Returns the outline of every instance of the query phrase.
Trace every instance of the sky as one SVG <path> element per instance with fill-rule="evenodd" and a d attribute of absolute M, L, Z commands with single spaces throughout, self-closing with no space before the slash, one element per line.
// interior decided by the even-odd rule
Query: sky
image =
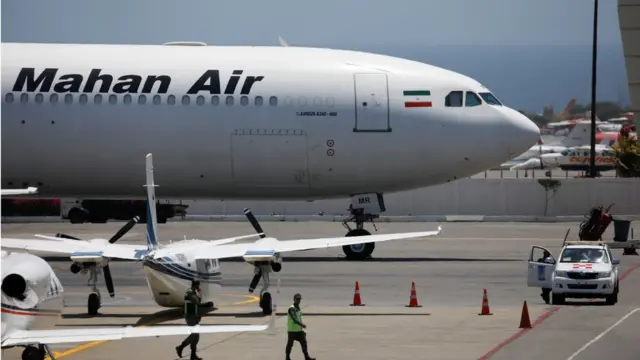
<path fill-rule="evenodd" d="M 276 45 L 280 35 L 291 45 L 317 45 L 322 44 L 345 45 L 381 45 L 391 43 L 403 43 L 417 45 L 509 45 L 513 44 L 544 45 L 589 44 L 591 39 L 593 0 L 402 0 L 392 1 L 370 0 L 325 0 L 319 1 L 279 0 L 216 1 L 206 0 L 189 1 L 161 0 L 2 0 L 2 42 L 35 42 L 156 44 L 172 41 L 201 41 L 211 44 Z M 600 0 L 600 36 L 601 44 L 621 43 L 617 12 L 617 0 Z"/>
<path fill-rule="evenodd" d="M 483 83 L 509 105 L 519 109 L 541 112 L 544 105 L 550 104 L 560 111 L 571 97 L 576 97 L 579 103 L 589 103 L 590 95 L 593 0 L 324 0 L 320 1 L 276 0 L 215 1 L 211 0 L 55 0 L 1 0 L 1 37 L 3 42 L 36 42 L 130 44 L 160 44 L 172 41 L 200 41 L 212 45 L 278 45 L 278 35 L 292 46 L 319 46 L 375 52 L 429 63 L 468 75 Z M 617 0 L 599 0 L 599 72 L 598 89 L 599 99 L 628 103 L 628 90 L 618 18 Z"/>

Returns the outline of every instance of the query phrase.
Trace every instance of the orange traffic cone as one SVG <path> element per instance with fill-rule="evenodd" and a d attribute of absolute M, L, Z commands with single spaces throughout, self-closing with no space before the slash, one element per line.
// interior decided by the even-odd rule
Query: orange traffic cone
<path fill-rule="evenodd" d="M 493 315 L 490 311 L 489 303 L 488 302 L 487 291 L 488 290 L 484 289 L 483 294 L 482 306 L 481 313 L 478 315 Z"/>
<path fill-rule="evenodd" d="M 412 282 L 411 290 L 410 295 L 410 300 L 409 305 L 405 306 L 408 307 L 422 307 L 422 306 L 418 304 L 416 291 L 414 282 Z"/>
<path fill-rule="evenodd" d="M 521 316 L 521 319 L 519 328 L 532 328 L 526 300 L 525 300 L 523 304 Z"/>
<path fill-rule="evenodd" d="M 355 286 L 355 290 L 354 294 L 353 303 L 349 306 L 364 306 L 366 305 L 362 303 L 360 295 L 360 290 L 359 283 L 360 282 L 356 281 Z"/>

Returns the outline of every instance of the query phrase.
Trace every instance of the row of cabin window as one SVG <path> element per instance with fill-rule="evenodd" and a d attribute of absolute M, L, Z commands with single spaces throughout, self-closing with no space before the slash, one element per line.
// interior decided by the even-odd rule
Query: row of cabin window
<path fill-rule="evenodd" d="M 137 104 L 143 105 L 147 103 L 147 96 L 143 94 L 137 95 Z M 96 104 L 101 104 L 103 99 L 103 94 L 93 94 L 93 102 Z M 79 103 L 84 104 L 88 103 L 90 97 L 86 94 L 81 94 L 78 99 Z M 248 106 L 250 101 L 248 96 L 240 96 L 240 104 L 243 106 Z M 263 105 L 263 96 L 256 96 L 253 101 L 255 106 L 259 106 Z M 154 95 L 152 99 L 153 104 L 158 105 L 162 104 L 162 99 L 160 95 Z M 166 100 L 166 104 L 170 105 L 174 105 L 177 98 L 173 95 L 169 95 Z M 272 95 L 269 99 L 269 106 L 278 106 L 278 98 Z M 133 99 L 132 95 L 125 94 L 122 101 L 125 104 L 131 104 Z M 205 96 L 199 95 L 196 99 L 196 104 L 200 106 L 205 105 Z M 112 94 L 108 98 L 109 104 L 118 104 L 118 96 Z M 69 104 L 73 103 L 73 94 L 66 94 L 64 97 L 64 103 Z M 55 93 L 49 95 L 49 103 L 57 103 L 59 95 Z M 187 95 L 183 95 L 181 103 L 188 106 L 191 102 L 191 97 Z M 225 100 L 225 104 L 229 106 L 234 105 L 234 96 L 226 96 Z M 211 105 L 217 106 L 220 102 L 219 96 L 212 96 L 210 100 Z M 8 103 L 13 103 L 14 99 L 13 93 L 7 93 L 4 100 Z M 19 101 L 25 103 L 29 101 L 29 93 L 22 93 Z M 44 95 L 40 93 L 35 95 L 35 103 L 41 103 L 44 101 Z"/>
<path fill-rule="evenodd" d="M 463 91 L 452 91 L 446 96 L 445 101 L 445 107 L 462 107 L 463 101 Z M 472 107 L 481 105 L 482 101 L 478 95 L 473 92 L 467 91 L 464 103 L 464 107 Z"/>

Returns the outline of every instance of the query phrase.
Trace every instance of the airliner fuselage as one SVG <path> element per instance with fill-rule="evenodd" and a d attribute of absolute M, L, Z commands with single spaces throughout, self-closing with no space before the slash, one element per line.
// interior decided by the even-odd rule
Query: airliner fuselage
<path fill-rule="evenodd" d="M 502 104 L 479 82 L 451 71 L 401 58 L 351 51 L 288 47 L 34 44 L 4 43 L 2 49 L 2 188 L 37 186 L 40 196 L 126 198 L 143 197 L 144 173 L 138 162 L 147 153 L 155 154 L 156 176 L 165 198 L 247 198 L 312 199 L 404 190 L 443 183 L 499 165 L 530 148 L 539 138 L 539 129 L 526 117 Z"/>

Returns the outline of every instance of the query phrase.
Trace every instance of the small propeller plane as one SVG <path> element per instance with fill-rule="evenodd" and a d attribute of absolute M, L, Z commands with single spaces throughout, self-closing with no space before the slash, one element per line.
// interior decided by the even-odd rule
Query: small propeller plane
<path fill-rule="evenodd" d="M 43 360 L 47 354 L 52 360 L 56 359 L 48 345 L 53 344 L 111 340 L 131 338 L 178 335 L 186 335 L 192 333 L 253 332 L 266 330 L 273 325 L 273 317 L 269 325 L 201 325 L 191 326 L 181 325 L 138 327 L 92 327 L 68 329 L 52 329 L 61 317 L 63 309 L 63 287 L 53 270 L 45 260 L 35 255 L 23 253 L 10 253 L 2 250 L 1 261 L 2 278 L 1 313 L 2 327 L 1 348 L 23 347 L 22 360 Z"/>
<path fill-rule="evenodd" d="M 84 241 L 68 235 L 58 234 L 54 237 L 35 235 L 45 240 L 2 238 L 2 248 L 32 252 L 43 252 L 69 255 L 72 262 L 71 269 L 73 273 L 81 272 L 90 274 L 89 286 L 93 289 L 88 299 L 88 314 L 96 315 L 100 305 L 100 293 L 96 285 L 98 273 L 102 270 L 110 297 L 114 297 L 115 292 L 109 266 L 109 260 L 113 258 L 142 261 L 145 274 L 155 302 L 161 307 L 182 307 L 184 303 L 183 296 L 192 279 L 199 278 L 201 285 L 203 302 L 213 307 L 214 295 L 223 282 L 218 259 L 240 257 L 254 267 L 254 276 L 249 287 L 249 293 L 253 293 L 259 281 L 263 279 L 263 286 L 260 292 L 260 306 L 266 316 L 272 314 L 272 298 L 268 290 L 270 284 L 269 275 L 271 271 L 278 272 L 282 270 L 282 260 L 281 253 L 286 252 L 329 248 L 362 243 L 363 237 L 336 237 L 282 241 L 265 235 L 258 222 L 249 209 L 245 209 L 245 214 L 258 234 L 247 235 L 211 241 L 205 240 L 184 240 L 171 242 L 167 244 L 158 244 L 157 218 L 154 204 L 156 204 L 152 154 L 147 154 L 146 159 L 147 217 L 147 245 L 115 244 L 138 222 L 137 218 L 132 219 L 110 239 L 95 239 Z M 426 237 L 438 235 L 442 229 L 440 225 L 437 231 L 429 231 L 375 235 L 366 235 L 367 243 Z M 256 242 L 231 244 L 239 240 L 252 238 L 261 237 Z"/>

